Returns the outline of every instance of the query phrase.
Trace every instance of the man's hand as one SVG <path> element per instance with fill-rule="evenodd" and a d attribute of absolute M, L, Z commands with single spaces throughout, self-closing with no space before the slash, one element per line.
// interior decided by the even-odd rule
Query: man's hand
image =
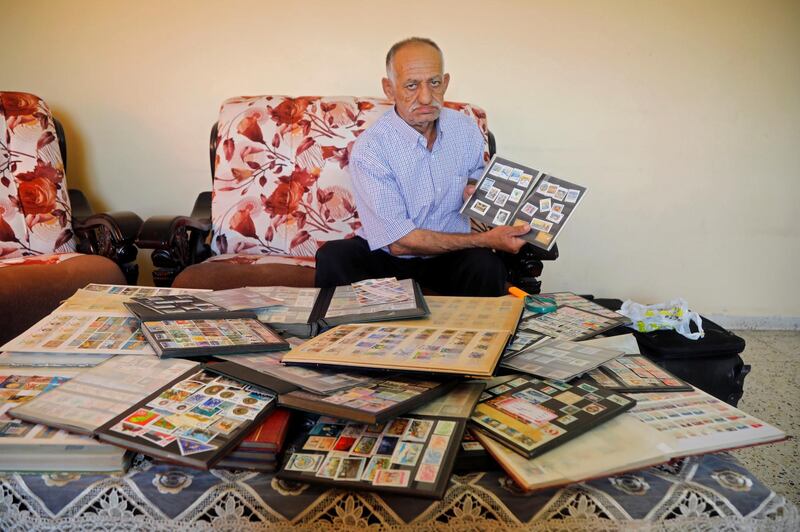
<path fill-rule="evenodd" d="M 467 201 L 474 193 L 476 189 L 476 185 L 472 184 L 468 184 L 465 188 L 463 192 L 463 201 Z"/>
<path fill-rule="evenodd" d="M 532 228 L 527 224 L 516 226 L 499 226 L 480 234 L 483 241 L 483 246 L 497 250 L 516 254 L 525 243 L 521 236 L 529 232 Z"/>
<path fill-rule="evenodd" d="M 499 226 L 485 232 L 457 233 L 444 233 L 422 229 L 415 229 L 406 235 L 388 246 L 390 254 L 397 256 L 408 255 L 436 255 L 456 250 L 472 248 L 489 248 L 516 254 L 525 243 L 524 239 L 518 238 L 532 230 L 528 223 L 519 226 Z"/>

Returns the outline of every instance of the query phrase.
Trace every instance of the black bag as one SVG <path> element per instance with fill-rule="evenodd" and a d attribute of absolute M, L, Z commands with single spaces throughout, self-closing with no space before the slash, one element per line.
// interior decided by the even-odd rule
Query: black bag
<path fill-rule="evenodd" d="M 741 338 L 710 320 L 703 318 L 702 323 L 705 335 L 697 340 L 689 340 L 673 330 L 662 330 L 645 333 L 638 332 L 626 327 L 619 327 L 611 334 L 621 334 L 633 332 L 637 340 L 641 353 L 671 373 L 719 399 L 733 406 L 737 405 L 743 394 L 744 379 L 752 367 L 743 363 L 740 353 L 745 349 L 745 341 Z M 619 310 L 622 301 L 614 299 L 594 299 L 595 302 L 613 310 Z M 692 332 L 696 332 L 696 327 L 691 323 Z"/>

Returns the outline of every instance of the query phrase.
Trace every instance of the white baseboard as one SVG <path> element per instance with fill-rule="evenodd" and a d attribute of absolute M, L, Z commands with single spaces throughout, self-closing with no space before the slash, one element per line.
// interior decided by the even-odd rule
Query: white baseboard
<path fill-rule="evenodd" d="M 711 320 L 717 323 L 726 329 L 743 330 L 800 330 L 800 316 L 736 316 L 712 314 L 704 314 Z"/>

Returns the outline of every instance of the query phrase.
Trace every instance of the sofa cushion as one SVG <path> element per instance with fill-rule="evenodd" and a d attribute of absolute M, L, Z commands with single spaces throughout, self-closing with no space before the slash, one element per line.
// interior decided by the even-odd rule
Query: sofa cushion
<path fill-rule="evenodd" d="M 386 99 L 347 97 L 313 97 L 255 96 L 232 98 L 223 103 L 219 115 L 212 210 L 212 249 L 215 254 L 255 254 L 290 257 L 313 257 L 320 246 L 327 241 L 352 237 L 360 225 L 347 169 L 349 154 L 356 137 L 393 106 Z M 473 117 L 486 137 L 488 133 L 485 114 L 480 108 L 467 104 L 447 102 L 447 106 Z"/>
<path fill-rule="evenodd" d="M 246 258 L 259 258 L 252 255 L 238 255 L 243 260 L 212 261 L 208 260 L 199 264 L 192 265 L 181 272 L 174 281 L 172 286 L 178 288 L 202 288 L 218 290 L 248 286 L 277 286 L 314 287 L 315 268 L 283 263 L 262 263 L 258 261 L 249 262 Z"/>
<path fill-rule="evenodd" d="M 71 212 L 61 153 L 57 140 L 54 122 L 46 103 L 35 95 L 18 92 L 0 92 L 0 258 L 75 251 L 75 245 L 71 224 Z"/>
<path fill-rule="evenodd" d="M 0 315 L 3 319 L 0 323 L 0 345 L 17 336 L 55 309 L 63 300 L 71 296 L 78 289 L 90 283 L 115 284 L 126 284 L 125 278 L 117 264 L 111 260 L 102 256 L 78 254 L 61 254 L 0 261 Z"/>

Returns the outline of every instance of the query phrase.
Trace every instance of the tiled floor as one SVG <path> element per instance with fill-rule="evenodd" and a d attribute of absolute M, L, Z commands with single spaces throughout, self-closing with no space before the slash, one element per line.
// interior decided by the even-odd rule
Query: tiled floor
<path fill-rule="evenodd" d="M 793 438 L 785 442 L 740 450 L 733 452 L 760 480 L 795 504 L 800 505 L 800 442 L 797 438 L 800 434 L 800 331 L 735 331 L 746 340 L 746 348 L 742 356 L 746 363 L 752 365 L 752 370 L 745 380 L 745 393 L 738 406 L 746 412 L 777 426 Z"/>

